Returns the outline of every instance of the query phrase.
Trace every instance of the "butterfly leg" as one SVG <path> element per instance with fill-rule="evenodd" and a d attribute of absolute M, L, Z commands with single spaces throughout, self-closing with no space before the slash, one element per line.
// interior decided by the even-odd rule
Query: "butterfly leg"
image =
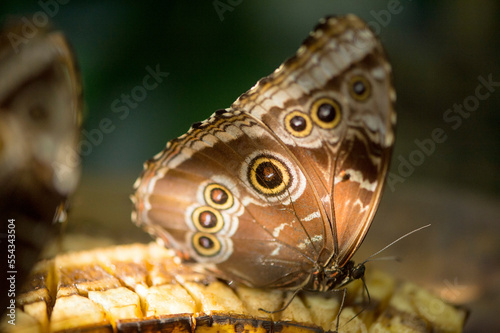
<path fill-rule="evenodd" d="M 260 308 L 258 310 L 269 314 L 273 314 L 281 312 L 287 309 L 288 307 L 301 289 L 296 289 L 292 294 L 289 300 L 287 301 L 286 302 L 284 306 L 277 310 L 275 310 L 271 311 Z"/>
<path fill-rule="evenodd" d="M 342 297 L 338 312 L 336 318 L 336 327 L 334 333 L 338 333 L 339 331 L 339 327 L 340 317 L 344 304 L 347 293 L 347 288 L 343 288 L 342 290 L 341 288 L 343 295 L 342 293 Z"/>

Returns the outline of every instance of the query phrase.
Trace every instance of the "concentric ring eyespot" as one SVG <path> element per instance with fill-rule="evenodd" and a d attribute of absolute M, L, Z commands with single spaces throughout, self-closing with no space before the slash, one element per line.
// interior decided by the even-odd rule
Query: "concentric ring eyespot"
<path fill-rule="evenodd" d="M 297 110 L 291 112 L 285 116 L 284 121 L 285 129 L 292 135 L 296 137 L 305 137 L 311 133 L 312 129 L 312 123 L 308 115 Z"/>
<path fill-rule="evenodd" d="M 192 221 L 197 230 L 202 232 L 209 233 L 215 233 L 221 230 L 224 225 L 224 221 L 221 213 L 217 210 L 211 207 L 207 206 L 203 206 L 195 209 L 192 214 Z"/>
<path fill-rule="evenodd" d="M 289 187 L 291 180 L 290 172 L 286 164 L 274 157 L 266 155 L 260 155 L 251 160 L 248 172 L 248 179 L 252 187 L 258 192 L 267 196 L 272 196 L 281 194 Z"/>
<path fill-rule="evenodd" d="M 198 255 L 205 257 L 211 257 L 216 256 L 220 252 L 222 247 L 220 241 L 214 235 L 200 232 L 198 232 L 193 235 L 192 240 L 192 245 Z"/>
<path fill-rule="evenodd" d="M 371 85 L 369 81 L 364 77 L 359 75 L 356 75 L 350 78 L 349 85 L 349 92 L 351 96 L 356 100 L 362 102 L 367 100 L 371 96 L 372 92 Z"/>
<path fill-rule="evenodd" d="M 225 187 L 219 184 L 214 184 L 207 185 L 204 191 L 204 195 L 205 201 L 208 205 L 214 208 L 222 210 L 231 208 L 234 203 L 234 198 L 231 192 Z"/>
<path fill-rule="evenodd" d="M 312 118 L 314 122 L 322 128 L 327 129 L 333 129 L 339 124 L 342 117 L 342 110 L 341 106 L 338 102 L 333 99 L 327 98 L 320 98 L 312 104 L 310 113 Z"/>

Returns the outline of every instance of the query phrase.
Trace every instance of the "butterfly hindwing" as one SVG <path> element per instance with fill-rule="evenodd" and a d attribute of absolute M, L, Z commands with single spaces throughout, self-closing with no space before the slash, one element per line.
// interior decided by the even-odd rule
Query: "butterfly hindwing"
<path fill-rule="evenodd" d="M 304 171 L 298 168 L 288 150 L 264 127 L 247 114 L 235 111 L 215 115 L 182 137 L 170 142 L 168 148 L 148 163 L 141 179 L 138 183 L 134 200 L 136 204 L 135 220 L 153 234 L 162 238 L 168 246 L 179 250 L 180 256 L 204 264 L 207 269 L 222 277 L 233 279 L 255 286 L 268 286 L 280 280 L 283 275 L 303 274 L 313 266 L 323 245 L 324 227 L 314 203 L 315 194 L 306 181 Z M 298 219 L 299 215 L 309 217 L 308 226 Z M 266 173 L 275 173 L 266 180 L 262 179 Z M 217 201 L 222 196 L 222 204 Z"/>

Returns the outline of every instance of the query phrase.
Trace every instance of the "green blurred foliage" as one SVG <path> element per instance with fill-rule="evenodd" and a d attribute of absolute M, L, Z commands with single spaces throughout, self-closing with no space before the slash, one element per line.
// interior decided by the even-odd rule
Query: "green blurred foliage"
<path fill-rule="evenodd" d="M 220 0 L 231 8 L 219 16 L 213 1 L 198 2 L 176 1 L 67 1 L 54 9 L 55 0 L 34 1 L 3 1 L 0 5 L 0 19 L 5 20 L 8 15 L 29 16 L 41 11 L 51 14 L 54 27 L 65 32 L 73 45 L 83 73 L 86 106 L 84 127 L 87 132 L 97 129 L 102 118 L 110 118 L 116 128 L 112 133 L 105 134 L 101 143 L 93 146 L 90 154 L 84 158 L 84 174 L 139 174 L 144 161 L 162 149 L 167 141 L 185 132 L 191 123 L 207 118 L 216 109 L 227 107 L 260 78 L 272 72 L 286 58 L 292 55 L 320 17 L 330 14 L 355 13 L 379 28 L 379 33 L 393 64 L 398 97 L 398 136 L 392 171 L 397 172 L 398 156 L 406 158 L 417 148 L 414 141 L 429 138 L 434 128 L 444 128 L 447 138 L 411 175 L 433 181 L 499 193 L 500 139 L 500 91 L 494 91 L 455 131 L 442 119 L 445 111 L 474 93 L 478 76 L 492 74 L 495 81 L 500 81 L 498 34 L 499 28 L 499 2 L 494 0 L 466 1 L 399 1 L 400 12 L 387 17 L 388 6 L 395 1 L 236 1 Z M 158 66 L 170 75 L 123 119 L 113 112 L 112 103 L 141 83 L 148 67 Z"/>

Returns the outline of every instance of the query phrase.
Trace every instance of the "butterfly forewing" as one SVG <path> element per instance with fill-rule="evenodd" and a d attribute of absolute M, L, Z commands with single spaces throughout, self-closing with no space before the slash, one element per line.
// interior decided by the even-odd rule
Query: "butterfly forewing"
<path fill-rule="evenodd" d="M 326 18 L 310 35 L 298 52 L 271 75 L 258 83 L 248 92 L 240 97 L 232 106 L 241 107 L 266 124 L 288 147 L 307 173 L 328 218 L 324 223 L 329 234 L 319 262 L 324 265 L 333 257 L 340 267 L 351 257 L 363 239 L 370 225 L 379 202 L 394 140 L 395 112 L 394 108 L 395 94 L 392 84 L 391 69 L 380 43 L 363 21 L 351 15 L 344 18 Z M 328 108 L 338 114 L 338 119 L 328 113 Z"/>
<path fill-rule="evenodd" d="M 368 55 L 344 74 L 345 80 L 349 84 L 344 85 L 343 95 L 351 95 L 350 110 L 350 115 L 346 120 L 348 129 L 345 134 L 337 158 L 337 163 L 335 169 L 335 180 L 333 188 L 333 203 L 339 248 L 339 252 L 337 256 L 338 264 L 342 265 L 349 260 L 363 240 L 373 219 L 379 203 L 393 147 L 396 116 L 394 107 L 395 99 L 395 93 L 392 84 L 391 69 L 380 44 L 378 42 Z M 359 89 L 357 95 L 354 89 Z"/>

